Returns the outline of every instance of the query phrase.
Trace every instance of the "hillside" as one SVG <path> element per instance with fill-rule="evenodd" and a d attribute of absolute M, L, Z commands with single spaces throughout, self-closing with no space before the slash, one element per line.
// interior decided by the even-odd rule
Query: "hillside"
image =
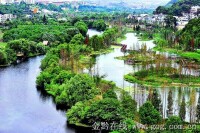
<path fill-rule="evenodd" d="M 171 6 L 175 3 L 181 0 L 173 0 L 169 1 L 166 5 L 166 7 L 170 7 Z"/>
<path fill-rule="evenodd" d="M 194 19 L 190 20 L 188 24 L 186 26 L 181 32 L 180 34 L 182 41 L 182 42 L 190 44 L 193 43 L 194 46 L 191 46 L 195 48 L 200 48 L 200 43 L 199 45 L 200 39 L 200 18 L 196 19 Z"/>
<path fill-rule="evenodd" d="M 190 11 L 190 9 L 192 6 L 196 6 L 199 5 L 200 7 L 200 0 L 182 0 L 180 1 L 179 1 L 173 4 L 172 6 L 168 7 L 160 6 L 156 9 L 155 13 L 159 14 L 160 13 L 172 15 L 181 16 L 182 14 L 182 12 L 186 12 L 186 13 Z"/>

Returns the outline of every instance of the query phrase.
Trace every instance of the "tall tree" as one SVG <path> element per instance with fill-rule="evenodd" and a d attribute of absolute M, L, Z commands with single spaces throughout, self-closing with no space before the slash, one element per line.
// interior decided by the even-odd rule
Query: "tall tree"
<path fill-rule="evenodd" d="M 196 112 L 197 122 L 200 122 L 200 91 L 199 93 L 198 104 L 197 105 Z"/>
<path fill-rule="evenodd" d="M 46 15 L 44 15 L 42 20 L 45 25 L 47 24 L 47 20 Z"/>
<path fill-rule="evenodd" d="M 183 96 L 180 108 L 179 112 L 179 116 L 183 122 L 185 120 L 186 110 L 186 108 L 185 97 Z"/>
<path fill-rule="evenodd" d="M 143 124 L 152 125 L 152 124 L 156 124 L 161 120 L 161 116 L 159 112 L 155 109 L 151 102 L 148 101 L 142 105 L 139 110 L 139 113 L 142 125 Z"/>
<path fill-rule="evenodd" d="M 173 102 L 172 91 L 171 88 L 168 94 L 168 116 L 172 116 L 173 114 Z"/>
<path fill-rule="evenodd" d="M 147 100 L 151 101 L 152 104 L 158 112 L 160 110 L 160 106 L 161 102 L 159 95 L 156 89 L 154 89 L 152 94 L 149 95 L 152 95 L 148 97 L 149 99 Z"/>

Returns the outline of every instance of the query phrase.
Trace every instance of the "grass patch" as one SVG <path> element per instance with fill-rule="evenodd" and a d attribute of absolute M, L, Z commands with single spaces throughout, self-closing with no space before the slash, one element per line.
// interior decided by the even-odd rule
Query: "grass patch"
<path fill-rule="evenodd" d="M 173 53 L 178 55 L 184 58 L 190 59 L 193 60 L 200 62 L 200 50 L 199 50 L 192 52 L 186 52 L 181 50 L 177 50 L 172 48 L 162 48 L 157 46 L 153 48 L 154 51 L 158 51 L 163 52 Z"/>
<path fill-rule="evenodd" d="M 1 30 L 0 31 L 0 42 L 3 38 L 3 34 Z"/>
<path fill-rule="evenodd" d="M 196 52 L 182 52 L 184 53 L 180 53 L 179 55 L 185 58 L 192 59 L 193 61 L 193 59 L 197 61 L 200 61 L 200 53 Z"/>
<path fill-rule="evenodd" d="M 90 55 L 96 55 L 107 54 L 113 51 L 115 49 L 111 47 L 112 48 L 102 49 L 98 51 L 92 51 Z"/>
<path fill-rule="evenodd" d="M 124 79 L 129 82 L 134 83 L 143 84 L 141 85 L 148 86 L 158 87 L 165 86 L 173 87 L 176 86 L 182 86 L 195 87 L 199 87 L 200 85 L 200 78 L 198 77 L 182 75 L 179 75 L 176 69 L 172 68 L 161 68 L 157 70 L 154 68 L 147 70 L 142 70 L 138 72 L 132 74 L 128 74 L 124 76 Z"/>
<path fill-rule="evenodd" d="M 117 43 L 120 43 L 127 38 L 124 34 L 122 37 L 117 38 Z"/>
<path fill-rule="evenodd" d="M 0 42 L 0 49 L 5 49 L 5 48 L 7 44 L 8 43 Z"/>

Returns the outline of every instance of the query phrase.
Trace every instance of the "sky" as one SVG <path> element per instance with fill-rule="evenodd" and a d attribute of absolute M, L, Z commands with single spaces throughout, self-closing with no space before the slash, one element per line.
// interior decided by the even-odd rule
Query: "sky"
<path fill-rule="evenodd" d="M 152 7 L 152 6 L 156 7 L 160 5 L 165 5 L 171 0 L 38 0 L 41 1 L 93 1 L 101 4 L 108 5 L 111 3 L 117 3 L 122 2 L 126 3 L 131 6 L 139 6 L 137 5 L 148 7 Z"/>

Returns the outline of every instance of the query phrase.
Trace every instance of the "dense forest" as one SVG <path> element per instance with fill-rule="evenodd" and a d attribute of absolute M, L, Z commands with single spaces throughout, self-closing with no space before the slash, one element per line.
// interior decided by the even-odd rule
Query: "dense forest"
<path fill-rule="evenodd" d="M 170 15 L 181 16 L 184 11 L 184 13 L 188 13 L 190 12 L 190 8 L 193 6 L 195 6 L 200 5 L 200 1 L 198 0 L 183 0 L 179 1 L 173 4 L 172 6 L 168 7 L 163 6 L 159 6 L 154 13 L 158 14 L 161 13 Z"/>
<path fill-rule="evenodd" d="M 196 49 L 199 49 L 200 47 L 200 32 L 199 34 L 200 26 L 200 18 L 196 19 L 194 19 L 190 20 L 188 24 L 186 26 L 180 33 L 181 34 L 177 34 L 180 36 L 180 43 L 183 44 L 188 45 L 188 49 L 187 47 L 188 50 L 192 50 L 192 51 Z"/>

